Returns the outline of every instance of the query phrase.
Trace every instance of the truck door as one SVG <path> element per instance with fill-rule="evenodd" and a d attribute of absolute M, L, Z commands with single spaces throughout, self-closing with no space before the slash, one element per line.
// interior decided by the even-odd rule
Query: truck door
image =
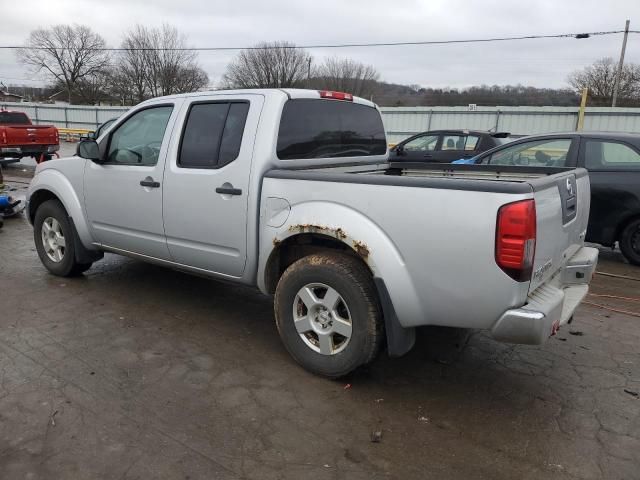
<path fill-rule="evenodd" d="M 582 138 L 579 166 L 586 168 L 589 172 L 591 191 L 591 201 L 589 223 L 586 240 L 609 245 L 615 242 L 618 231 L 628 219 L 640 213 L 640 153 L 631 145 L 615 139 L 591 138 Z"/>
<path fill-rule="evenodd" d="M 244 270 L 247 254 L 247 213 L 250 190 L 249 185 L 254 141 L 264 98 L 260 95 L 222 95 L 217 99 L 192 97 L 181 113 L 180 141 L 175 143 L 170 154 L 164 179 L 165 193 L 163 202 L 164 226 L 169 250 L 174 261 L 181 264 L 233 277 L 240 277 Z"/>
<path fill-rule="evenodd" d="M 114 128 L 100 142 L 101 151 L 104 151 L 104 162 L 100 164 L 87 161 L 84 173 L 84 196 L 88 219 L 93 233 L 102 245 L 159 259 L 169 259 L 162 219 L 162 203 L 163 189 L 162 180 L 166 154 L 178 108 L 175 102 L 150 106 L 136 111 Z"/>

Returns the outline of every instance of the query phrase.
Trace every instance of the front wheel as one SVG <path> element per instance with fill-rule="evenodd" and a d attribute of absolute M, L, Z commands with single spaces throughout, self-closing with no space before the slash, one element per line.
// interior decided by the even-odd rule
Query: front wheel
<path fill-rule="evenodd" d="M 626 259 L 631 263 L 635 265 L 640 265 L 640 219 L 636 219 L 629 223 L 622 232 L 619 243 L 621 251 Z"/>
<path fill-rule="evenodd" d="M 330 252 L 310 255 L 295 262 L 284 272 L 277 285 L 274 305 L 277 327 L 281 338 L 286 348 L 296 361 L 311 372 L 331 378 L 338 378 L 373 360 L 378 352 L 383 338 L 381 310 L 371 275 L 365 265 L 357 258 L 337 252 Z"/>
<path fill-rule="evenodd" d="M 37 210 L 34 221 L 34 239 L 37 252 L 43 265 L 54 275 L 66 277 L 78 275 L 91 267 L 91 263 L 80 263 L 76 261 L 74 243 L 76 234 L 70 222 L 66 211 L 58 200 L 48 200 L 40 205 Z"/>

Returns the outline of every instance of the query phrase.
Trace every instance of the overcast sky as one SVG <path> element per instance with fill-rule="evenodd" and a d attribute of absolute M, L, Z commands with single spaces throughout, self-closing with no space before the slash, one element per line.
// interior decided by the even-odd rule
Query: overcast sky
<path fill-rule="evenodd" d="M 123 32 L 137 23 L 155 27 L 168 22 L 186 35 L 190 46 L 247 46 L 263 41 L 286 40 L 299 44 L 422 41 L 538 34 L 550 34 L 623 29 L 625 20 L 631 18 L 631 29 L 640 30 L 640 0 L 327 0 L 317 1 L 295 0 L 157 0 L 153 1 L 133 0 L 0 0 L 4 4 L 0 45 L 21 45 L 32 29 L 67 23 L 85 24 L 104 37 L 110 46 L 118 46 Z M 328 55 L 352 58 L 375 66 L 386 82 L 444 87 L 462 87 L 480 84 L 521 84 L 542 87 L 565 87 L 567 74 L 605 56 L 619 57 L 622 38 L 620 34 L 583 40 L 569 39 L 550 39 L 466 45 L 353 48 L 310 51 L 318 61 Z M 43 73 L 37 74 L 20 65 L 13 51 L 0 50 L 0 82 L 37 85 L 46 79 Z M 218 82 L 234 52 L 200 52 L 199 61 L 215 86 Z M 629 36 L 626 61 L 640 63 L 640 33 Z"/>

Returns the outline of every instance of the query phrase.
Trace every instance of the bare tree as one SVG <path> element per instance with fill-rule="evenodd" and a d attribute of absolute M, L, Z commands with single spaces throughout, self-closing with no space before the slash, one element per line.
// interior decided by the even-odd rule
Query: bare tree
<path fill-rule="evenodd" d="M 177 75 L 176 90 L 180 92 L 190 92 L 197 91 L 208 85 L 209 79 L 207 73 L 199 67 L 195 65 L 192 65 L 180 68 Z"/>
<path fill-rule="evenodd" d="M 223 86 L 227 88 L 283 88 L 301 86 L 309 76 L 311 64 L 311 57 L 306 51 L 295 48 L 295 44 L 288 42 L 275 42 L 269 43 L 263 42 L 250 49 L 242 50 L 237 56 L 227 67 L 226 73 L 223 77 Z"/>
<path fill-rule="evenodd" d="M 379 76 L 378 72 L 373 66 L 364 64 L 348 58 L 343 59 L 334 57 L 326 59 L 321 65 L 315 68 L 311 85 L 321 88 L 346 92 L 363 97 L 370 97 L 374 92 Z"/>
<path fill-rule="evenodd" d="M 108 96 L 107 93 L 110 87 L 109 80 L 109 75 L 105 72 L 101 72 L 101 74 L 86 77 L 78 81 L 75 90 L 76 95 L 72 97 L 75 101 L 76 96 L 80 103 L 89 104 L 97 104 Z"/>
<path fill-rule="evenodd" d="M 121 97 L 124 98 L 128 97 L 133 99 L 137 102 L 141 102 L 148 98 L 147 77 L 147 61 L 148 51 L 152 48 L 147 29 L 137 24 L 132 30 L 125 34 L 121 47 L 125 49 L 118 59 L 115 75 L 117 77 L 115 86 L 117 86 Z"/>
<path fill-rule="evenodd" d="M 54 81 L 64 85 L 70 104 L 74 91 L 80 82 L 86 82 L 95 83 L 97 78 L 105 73 L 110 63 L 110 58 L 108 52 L 104 50 L 106 46 L 104 39 L 88 27 L 81 25 L 56 25 L 49 29 L 39 29 L 32 31 L 24 47 L 17 51 L 18 58 L 24 63 L 33 67 L 36 72 L 45 71 Z"/>
<path fill-rule="evenodd" d="M 141 98 L 138 92 L 132 82 L 130 77 L 124 72 L 120 68 L 116 68 L 113 72 L 110 72 L 108 79 L 109 86 L 108 91 L 110 97 L 115 100 L 116 98 L 120 105 L 134 105 L 145 99 L 144 94 Z"/>
<path fill-rule="evenodd" d="M 207 86 L 209 80 L 207 74 L 197 65 L 197 52 L 187 49 L 186 39 L 177 29 L 166 24 L 156 29 L 137 25 L 126 34 L 122 44 L 123 52 L 118 60 L 117 67 L 118 76 L 129 81 L 129 91 L 125 91 L 126 81 L 119 81 L 120 97 L 130 97 L 139 102 L 151 97 L 196 91 Z"/>
<path fill-rule="evenodd" d="M 581 92 L 583 88 L 587 87 L 592 98 L 603 103 L 610 104 L 613 94 L 615 79 L 617 72 L 617 62 L 613 59 L 609 57 L 600 59 L 582 70 L 574 72 L 568 76 L 568 83 L 577 93 Z M 631 63 L 626 63 L 622 69 L 619 87 L 619 96 L 621 100 L 636 100 L 640 99 L 640 65 Z"/>

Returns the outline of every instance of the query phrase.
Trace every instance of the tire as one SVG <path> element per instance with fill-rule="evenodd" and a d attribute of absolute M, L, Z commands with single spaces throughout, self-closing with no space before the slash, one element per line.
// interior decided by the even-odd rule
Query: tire
<path fill-rule="evenodd" d="M 310 372 L 330 378 L 339 378 L 372 361 L 379 351 L 383 338 L 383 322 L 377 293 L 370 273 L 358 258 L 336 252 L 328 252 L 309 255 L 295 262 L 287 268 L 277 284 L 274 306 L 277 329 L 286 349 L 299 364 Z"/>
<path fill-rule="evenodd" d="M 75 256 L 75 247 L 76 233 L 70 222 L 66 211 L 58 200 L 48 200 L 40 205 L 36 212 L 34 220 L 34 240 L 39 258 L 45 267 L 54 275 L 65 277 L 77 276 L 90 268 L 92 263 L 77 263 Z M 43 239 L 46 235 L 47 240 Z"/>
<path fill-rule="evenodd" d="M 622 232 L 619 242 L 620 248 L 625 258 L 632 264 L 640 266 L 640 218 L 632 221 L 626 226 Z"/>

